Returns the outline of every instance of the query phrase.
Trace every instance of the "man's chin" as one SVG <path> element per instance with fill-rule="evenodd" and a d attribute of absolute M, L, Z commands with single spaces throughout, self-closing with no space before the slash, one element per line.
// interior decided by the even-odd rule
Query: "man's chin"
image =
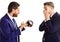
<path fill-rule="evenodd" d="M 19 15 L 13 14 L 13 17 L 17 17 Z"/>

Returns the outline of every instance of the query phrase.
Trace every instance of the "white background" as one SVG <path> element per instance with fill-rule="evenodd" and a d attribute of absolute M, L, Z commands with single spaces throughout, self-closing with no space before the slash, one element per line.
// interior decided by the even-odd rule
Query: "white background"
<path fill-rule="evenodd" d="M 29 28 L 30 27 L 26 27 L 26 30 L 22 32 L 22 34 L 20 36 L 20 41 L 23 42 L 42 42 L 43 33 L 45 32 L 40 32 L 39 30 L 39 26 L 44 19 L 43 10 L 43 3 L 48 1 L 52 1 L 55 5 L 55 11 L 58 11 L 60 14 L 60 1 L 58 0 L 0 0 L 0 18 L 6 14 L 7 13 L 7 9 L 10 2 L 15 1 L 19 3 L 20 5 L 20 13 L 18 17 L 16 18 L 15 18 L 18 25 L 19 26 L 21 22 L 24 22 L 22 21 L 26 22 L 28 20 L 32 20 L 34 23 L 33 27 Z"/>

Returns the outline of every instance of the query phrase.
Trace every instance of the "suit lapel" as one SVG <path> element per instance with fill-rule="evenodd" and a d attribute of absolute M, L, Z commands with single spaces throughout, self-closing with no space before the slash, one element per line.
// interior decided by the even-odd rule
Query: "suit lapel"
<path fill-rule="evenodd" d="M 51 20 L 56 20 L 59 14 L 56 12 L 51 18 Z"/>
<path fill-rule="evenodd" d="M 7 19 L 6 19 L 8 22 L 13 32 L 14 31 L 18 29 L 16 29 L 17 27 L 11 20 L 7 14 L 5 15 Z"/>

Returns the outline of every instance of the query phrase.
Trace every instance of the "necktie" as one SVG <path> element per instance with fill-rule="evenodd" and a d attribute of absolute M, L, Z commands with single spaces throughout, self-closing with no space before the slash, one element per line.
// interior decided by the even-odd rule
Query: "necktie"
<path fill-rule="evenodd" d="M 14 25 L 15 29 L 17 29 L 17 25 L 15 19 L 13 17 L 12 21 Z"/>
<path fill-rule="evenodd" d="M 14 18 L 12 19 L 13 23 L 16 23 Z"/>
<path fill-rule="evenodd" d="M 17 27 L 17 25 L 15 19 L 13 18 L 12 20 L 14 25 Z M 18 41 L 16 42 L 20 42 L 20 39 L 18 35 L 17 39 Z M 16 27 L 16 29 L 17 29 L 17 28 Z"/>

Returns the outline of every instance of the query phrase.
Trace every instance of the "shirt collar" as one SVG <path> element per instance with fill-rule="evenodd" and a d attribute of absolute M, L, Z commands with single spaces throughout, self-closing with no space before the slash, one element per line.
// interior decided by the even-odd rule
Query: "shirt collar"
<path fill-rule="evenodd" d="M 51 17 L 55 14 L 55 10 L 54 12 L 51 16 Z"/>
<path fill-rule="evenodd" d="M 8 12 L 7 14 L 12 21 L 13 18 Z"/>

